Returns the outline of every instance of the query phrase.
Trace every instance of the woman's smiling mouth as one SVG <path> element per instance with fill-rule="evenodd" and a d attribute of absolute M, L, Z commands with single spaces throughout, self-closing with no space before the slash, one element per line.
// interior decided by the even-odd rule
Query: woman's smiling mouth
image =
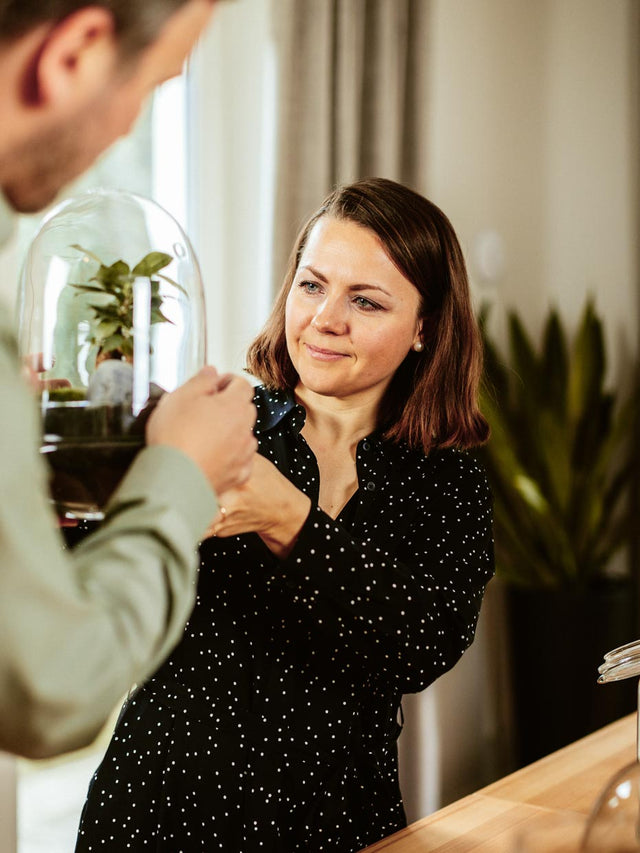
<path fill-rule="evenodd" d="M 314 346 L 308 343 L 303 343 L 304 346 L 310 356 L 314 359 L 321 361 L 336 361 L 348 357 L 347 354 Z"/>

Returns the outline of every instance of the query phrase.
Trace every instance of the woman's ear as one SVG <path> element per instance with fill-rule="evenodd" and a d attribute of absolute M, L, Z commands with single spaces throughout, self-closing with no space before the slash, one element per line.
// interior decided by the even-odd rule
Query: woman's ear
<path fill-rule="evenodd" d="M 419 319 L 417 326 L 416 331 L 412 345 L 412 349 L 417 352 L 421 352 L 424 348 L 423 333 L 423 320 Z"/>
<path fill-rule="evenodd" d="M 31 80 L 26 89 L 31 98 L 31 105 L 54 110 L 61 114 L 72 112 L 75 107 L 87 103 L 108 84 L 115 74 L 118 56 L 117 41 L 113 16 L 107 9 L 96 6 L 83 8 L 54 25 L 45 35 L 31 69 Z"/>

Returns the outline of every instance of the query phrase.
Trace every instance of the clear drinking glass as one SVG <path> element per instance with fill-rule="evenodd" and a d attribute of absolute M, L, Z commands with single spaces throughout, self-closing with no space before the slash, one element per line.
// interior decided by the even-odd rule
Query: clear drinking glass
<path fill-rule="evenodd" d="M 48 215 L 32 242 L 22 272 L 19 300 L 19 332 L 21 352 L 38 388 L 43 425 L 41 450 L 52 470 L 51 495 L 60 515 L 83 519 L 101 519 L 106 502 L 143 444 L 146 421 L 161 395 L 183 383 L 204 364 L 206 344 L 203 287 L 197 259 L 185 233 L 169 213 L 153 201 L 127 192 L 99 189 L 65 201 Z"/>
<path fill-rule="evenodd" d="M 636 760 L 621 769 L 609 780 L 597 799 L 588 820 L 581 848 L 586 853 L 629 853 L 640 850 L 640 732 L 639 728 L 636 752 Z M 640 676 L 640 640 L 617 648 L 605 655 L 604 663 L 599 667 L 599 682 L 604 683 Z M 640 686 L 639 682 L 638 707 L 638 721 L 640 726 Z"/>

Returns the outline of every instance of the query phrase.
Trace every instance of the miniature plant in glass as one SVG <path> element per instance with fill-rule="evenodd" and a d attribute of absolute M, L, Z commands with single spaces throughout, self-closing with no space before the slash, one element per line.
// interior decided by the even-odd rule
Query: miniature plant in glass
<path fill-rule="evenodd" d="M 149 279 L 150 289 L 150 323 L 173 322 L 162 313 L 163 298 L 160 293 L 160 278 L 186 293 L 177 282 L 159 272 L 173 261 L 172 255 L 157 251 L 150 252 L 132 268 L 121 258 L 108 266 L 92 252 L 78 245 L 73 245 L 76 250 L 99 263 L 99 268 L 88 284 L 71 284 L 80 292 L 91 294 L 94 298 L 91 308 L 94 314 L 91 323 L 90 343 L 98 348 L 96 359 L 98 363 L 109 358 L 132 360 L 134 349 L 134 298 L 136 279 Z"/>
<path fill-rule="evenodd" d="M 185 381 L 204 364 L 205 343 L 203 290 L 197 261 L 184 232 L 169 214 L 152 201 L 123 191 L 96 190 L 63 203 L 46 218 L 29 250 L 23 271 L 20 295 L 20 338 L 22 355 L 39 368 L 43 435 L 42 449 L 52 470 L 51 492 L 59 513 L 78 518 L 101 518 L 107 500 L 144 443 L 145 423 L 161 395 Z"/>

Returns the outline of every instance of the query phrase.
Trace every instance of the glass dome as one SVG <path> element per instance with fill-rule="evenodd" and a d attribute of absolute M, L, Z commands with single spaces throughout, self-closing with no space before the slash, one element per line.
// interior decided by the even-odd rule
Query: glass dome
<path fill-rule="evenodd" d="M 123 191 L 95 190 L 63 202 L 47 216 L 31 244 L 22 273 L 19 300 L 19 336 L 22 355 L 38 383 L 43 420 L 42 451 L 53 470 L 51 493 L 60 514 L 78 518 L 100 518 L 107 500 L 144 442 L 144 424 L 160 396 L 181 384 L 205 364 L 204 296 L 199 266 L 187 236 L 170 214 L 151 200 Z"/>
<path fill-rule="evenodd" d="M 627 853 L 640 850 L 640 681 L 638 687 L 638 697 L 636 759 L 617 772 L 607 783 L 597 799 L 589 816 L 581 849 L 587 853 Z M 603 663 L 598 667 L 599 675 L 598 682 L 604 684 L 640 675 L 640 639 L 606 652 Z"/>

